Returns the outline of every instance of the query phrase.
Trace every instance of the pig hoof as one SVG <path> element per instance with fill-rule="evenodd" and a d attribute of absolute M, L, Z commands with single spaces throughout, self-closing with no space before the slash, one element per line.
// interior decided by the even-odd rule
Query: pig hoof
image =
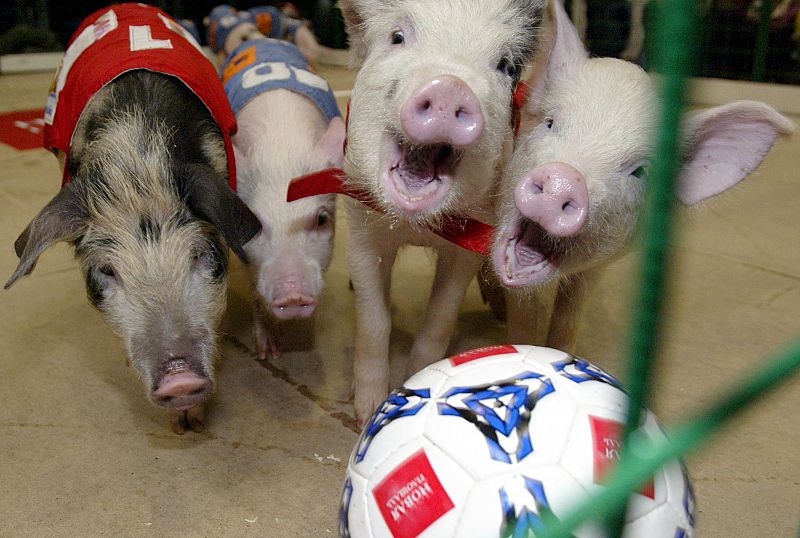
<path fill-rule="evenodd" d="M 258 340 L 256 342 L 257 354 L 258 360 L 265 360 L 276 359 L 281 356 L 281 352 L 275 342 L 270 339 Z"/>
<path fill-rule="evenodd" d="M 374 391 L 368 394 L 356 393 L 355 396 L 355 407 L 357 423 L 360 429 L 367 423 L 375 411 L 382 403 L 386 396 L 386 394 L 380 394 Z"/>
<path fill-rule="evenodd" d="M 203 404 L 199 404 L 186 411 L 186 419 L 190 428 L 195 432 L 199 433 L 205 430 L 205 409 Z"/>
<path fill-rule="evenodd" d="M 265 360 L 276 359 L 281 356 L 281 352 L 274 335 L 262 324 L 255 323 L 253 327 L 253 338 L 258 360 Z"/>
<path fill-rule="evenodd" d="M 256 308 L 253 314 L 253 345 L 255 348 L 258 360 L 263 361 L 271 359 L 276 359 L 281 356 L 281 351 L 278 345 L 278 327 L 267 318 L 263 312 L 263 306 L 256 302 Z"/>
<path fill-rule="evenodd" d="M 187 410 L 175 410 L 171 411 L 170 420 L 170 425 L 172 430 L 175 434 L 182 435 L 189 429 L 199 433 L 205 430 L 205 414 L 203 405 L 197 405 Z"/>
<path fill-rule="evenodd" d="M 178 435 L 183 435 L 186 430 L 185 412 L 176 411 L 170 414 L 170 426 L 173 432 Z"/>

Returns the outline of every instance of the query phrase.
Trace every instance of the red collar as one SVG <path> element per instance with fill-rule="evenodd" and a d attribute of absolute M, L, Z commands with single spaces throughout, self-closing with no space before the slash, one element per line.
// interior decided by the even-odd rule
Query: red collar
<path fill-rule="evenodd" d="M 288 187 L 287 202 L 321 194 L 343 194 L 362 202 L 373 210 L 380 211 L 379 206 L 366 191 L 352 187 L 346 182 L 347 177 L 343 170 L 338 168 L 328 168 L 293 179 Z M 439 229 L 430 229 L 441 237 L 463 248 L 484 256 L 489 255 L 495 228 L 472 218 L 447 216 Z M 512 118 L 515 136 L 519 134 L 521 116 L 521 109 L 525 102 L 528 92 L 528 87 L 524 82 L 520 82 L 515 90 L 513 97 L 513 113 Z M 345 125 L 349 128 L 350 104 L 348 100 Z M 347 147 L 347 138 L 344 139 L 344 152 Z"/>
<path fill-rule="evenodd" d="M 521 109 L 526 103 L 530 88 L 524 81 L 520 81 L 515 90 L 513 96 L 513 111 L 514 133 L 515 139 L 519 134 L 521 122 Z"/>
<path fill-rule="evenodd" d="M 299 199 L 322 194 L 343 194 L 362 202 L 373 210 L 380 211 L 379 207 L 368 192 L 351 187 L 346 181 L 347 177 L 343 170 L 338 168 L 330 168 L 299 177 L 292 180 L 289 186 L 287 196 L 287 202 L 291 202 Z M 430 230 L 443 238 L 461 247 L 481 255 L 487 256 L 490 251 L 494 231 L 494 227 L 468 217 L 456 217 L 448 216 L 444 221 L 440 228 Z"/>

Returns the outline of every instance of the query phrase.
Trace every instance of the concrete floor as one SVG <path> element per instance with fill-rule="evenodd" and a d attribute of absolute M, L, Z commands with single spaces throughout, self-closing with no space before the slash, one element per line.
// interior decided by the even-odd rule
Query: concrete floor
<path fill-rule="evenodd" d="M 165 414 L 149 404 L 132 369 L 126 366 L 122 344 L 87 301 L 82 280 L 69 247 L 60 245 L 45 253 L 33 274 L 0 295 L 0 324 L 6 328 L 0 351 L 0 536 L 328 536 L 337 534 L 337 510 L 346 461 L 357 435 L 347 397 L 351 383 L 354 313 L 345 260 L 347 226 L 340 217 L 335 256 L 315 323 L 287 327 L 283 346 L 291 351 L 271 363 L 256 362 L 250 340 L 250 301 L 243 268 L 234 262 L 221 342 L 218 384 L 205 433 L 177 436 L 170 432 Z M 752 371 L 773 351 L 800 335 L 800 181 L 800 136 L 779 144 L 759 171 L 742 186 L 680 220 L 664 346 L 653 407 L 663 422 L 671 424 L 714 399 L 724 388 Z M 709 537 L 795 537 L 800 519 L 800 380 L 796 379 L 746 413 L 688 461 L 697 494 L 700 534 Z M 56 160 L 43 149 L 21 152 L 0 144 L 0 247 L 0 274 L 4 280 L 16 266 L 12 242 L 60 185 Z M 638 258 L 634 253 L 614 265 L 590 305 L 578 352 L 623 378 L 631 279 L 635 276 Z M 392 356 L 397 383 L 431 283 L 432 258 L 419 249 L 407 249 L 394 272 Z M 483 305 L 473 283 L 463 308 L 453 351 L 502 342 L 504 330 Z M 39 107 L 44 103 L 51 74 L 0 76 L 0 112 Z M 323 70 L 336 90 L 351 87 L 353 74 L 340 70 Z"/>

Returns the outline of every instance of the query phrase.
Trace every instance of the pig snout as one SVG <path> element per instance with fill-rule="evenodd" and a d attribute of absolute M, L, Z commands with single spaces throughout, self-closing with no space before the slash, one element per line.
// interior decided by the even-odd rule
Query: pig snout
<path fill-rule="evenodd" d="M 294 280 L 285 280 L 277 284 L 274 295 L 275 299 L 270 304 L 270 308 L 274 316 L 281 320 L 298 319 L 305 319 L 312 316 L 317 306 L 317 301 L 301 282 Z"/>
<path fill-rule="evenodd" d="M 177 357 L 169 360 L 164 373 L 151 395 L 153 402 L 162 407 L 173 408 L 179 410 L 186 410 L 202 402 L 212 392 L 213 384 L 209 378 L 194 371 L 187 360 L 183 358 Z"/>
<path fill-rule="evenodd" d="M 537 167 L 518 183 L 514 192 L 514 199 L 517 208 L 524 217 L 539 224 L 549 233 L 555 236 L 570 236 L 579 232 L 587 219 L 589 198 L 585 177 L 569 164 L 557 162 Z"/>
<path fill-rule="evenodd" d="M 435 78 L 417 88 L 401 109 L 401 126 L 406 135 L 415 142 L 421 144 L 431 144 L 442 143 L 458 146 L 470 146 L 481 134 L 484 127 L 484 119 L 479 101 L 468 85 L 460 79 L 449 75 Z"/>

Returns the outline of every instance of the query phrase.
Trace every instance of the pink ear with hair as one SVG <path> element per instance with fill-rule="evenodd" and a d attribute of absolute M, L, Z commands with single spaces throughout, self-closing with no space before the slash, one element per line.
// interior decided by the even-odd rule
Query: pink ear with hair
<path fill-rule="evenodd" d="M 327 166 L 334 167 L 341 167 L 344 159 L 344 143 L 346 135 L 346 131 L 345 124 L 341 117 L 336 117 L 331 120 L 325 133 L 317 143 L 315 147 L 315 151 L 325 162 Z"/>
<path fill-rule="evenodd" d="M 544 93 L 546 85 L 560 77 L 566 76 L 577 66 L 581 65 L 588 57 L 588 53 L 581 40 L 574 25 L 569 18 L 560 0 L 549 0 L 548 5 L 549 27 L 543 36 L 541 44 L 541 50 L 537 55 L 534 63 L 531 68 L 527 83 L 530 88 L 526 113 L 536 115 L 538 104 Z"/>
<path fill-rule="evenodd" d="M 362 64 L 366 57 L 367 53 L 367 47 L 365 41 L 365 20 L 371 15 L 375 8 L 380 2 L 376 0 L 339 0 L 336 4 L 342 14 L 346 29 L 350 53 L 350 64 L 353 68 L 358 67 Z"/>
<path fill-rule="evenodd" d="M 691 117 L 687 122 L 684 137 L 688 145 L 684 165 L 679 178 L 677 196 L 684 204 L 692 205 L 730 189 L 748 176 L 763 160 L 779 136 L 786 136 L 794 132 L 794 124 L 771 107 L 763 103 L 754 101 L 738 101 L 701 112 Z"/>

